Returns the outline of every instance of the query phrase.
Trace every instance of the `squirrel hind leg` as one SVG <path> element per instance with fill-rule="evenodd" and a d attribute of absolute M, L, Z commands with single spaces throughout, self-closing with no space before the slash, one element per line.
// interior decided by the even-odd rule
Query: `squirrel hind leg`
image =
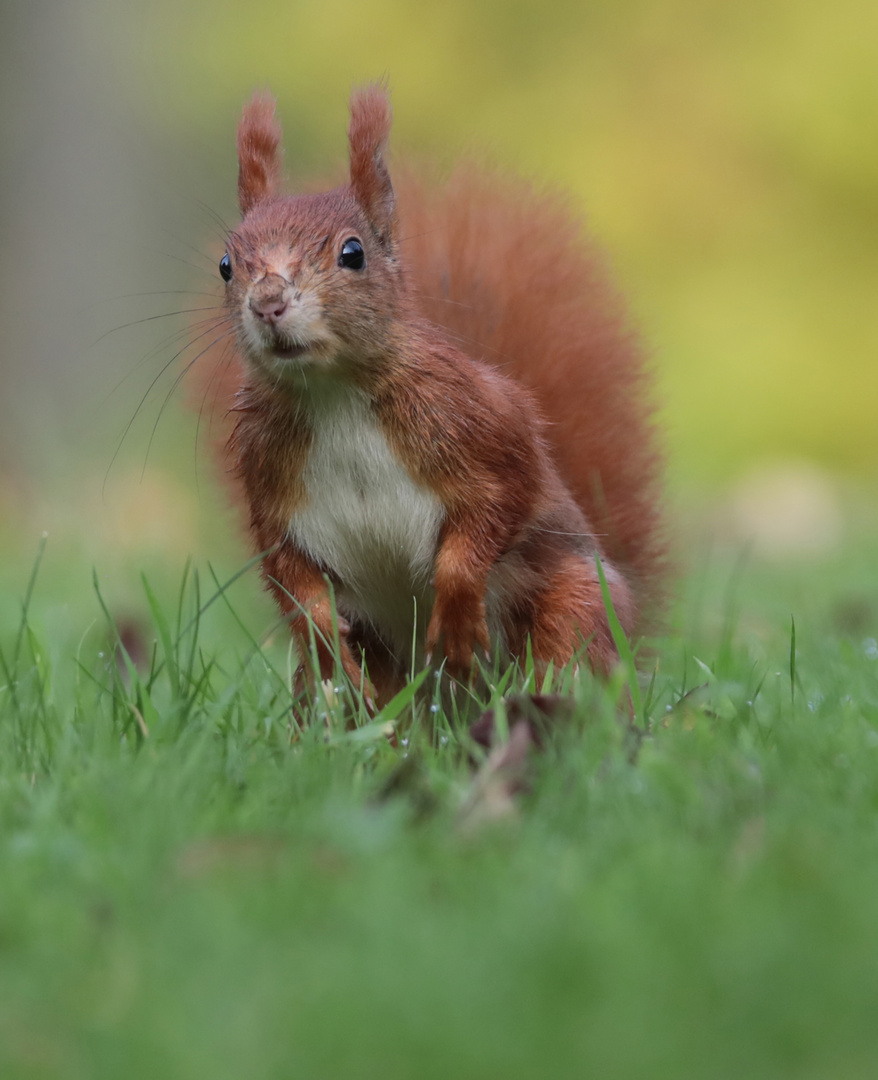
<path fill-rule="evenodd" d="M 522 654 L 529 634 L 534 661 L 541 667 L 552 661 L 557 665 L 567 664 L 584 642 L 590 666 L 598 674 L 607 676 L 619 658 L 610 629 L 601 586 L 594 560 L 570 552 L 561 558 L 548 576 L 544 578 L 539 592 L 530 605 L 520 605 L 510 613 L 507 636 L 513 651 Z M 626 634 L 632 631 L 637 621 L 637 610 L 632 594 L 624 578 L 612 564 L 603 560 L 602 564 L 614 610 Z M 529 617 L 522 618 L 526 610 Z"/>

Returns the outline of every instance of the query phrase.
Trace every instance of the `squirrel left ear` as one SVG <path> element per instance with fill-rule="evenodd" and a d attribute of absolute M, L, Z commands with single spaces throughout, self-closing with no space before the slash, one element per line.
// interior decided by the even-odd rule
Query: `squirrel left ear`
<path fill-rule="evenodd" d="M 393 238 L 395 197 L 384 158 L 384 154 L 392 120 L 392 113 L 385 86 L 378 84 L 371 84 L 353 93 L 350 106 L 351 116 L 349 129 L 350 181 L 352 192 L 365 211 L 378 238 L 386 244 Z"/>

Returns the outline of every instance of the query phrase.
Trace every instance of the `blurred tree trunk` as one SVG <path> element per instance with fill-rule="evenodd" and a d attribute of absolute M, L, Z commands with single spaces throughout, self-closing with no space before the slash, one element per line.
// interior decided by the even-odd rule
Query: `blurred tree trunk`
<path fill-rule="evenodd" d="M 141 198 L 141 183 L 129 151 L 134 141 L 121 99 L 119 71 L 125 64 L 107 34 L 102 15 L 108 9 L 90 0 L 73 4 L 58 0 L 23 3 L 0 0 L 0 90 L 4 107 L 0 113 L 3 169 L 0 173 L 0 379 L 0 466 L 4 475 L 26 482 L 51 473 L 63 474 L 91 436 L 99 393 L 106 393 L 107 373 L 96 365 L 89 349 L 95 326 L 94 305 L 128 289 L 137 256 L 128 242 Z"/>

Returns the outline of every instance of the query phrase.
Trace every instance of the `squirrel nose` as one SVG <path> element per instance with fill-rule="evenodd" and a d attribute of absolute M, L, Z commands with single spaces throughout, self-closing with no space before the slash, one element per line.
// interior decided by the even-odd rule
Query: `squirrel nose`
<path fill-rule="evenodd" d="M 250 298 L 249 306 L 258 319 L 271 325 L 278 323 L 286 313 L 289 308 L 289 301 L 281 295 L 276 295 L 265 298 Z"/>

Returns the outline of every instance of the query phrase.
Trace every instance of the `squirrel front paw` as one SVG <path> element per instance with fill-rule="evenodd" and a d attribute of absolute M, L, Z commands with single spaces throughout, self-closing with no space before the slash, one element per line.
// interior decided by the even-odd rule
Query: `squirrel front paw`
<path fill-rule="evenodd" d="M 320 683 L 332 679 L 337 660 L 352 684 L 362 693 L 368 712 L 373 716 L 376 711 L 374 690 L 347 641 L 351 628 L 347 620 L 331 609 L 328 602 L 324 599 L 311 606 L 309 613 L 314 632 L 314 644 Z M 312 693 L 317 691 L 314 666 L 305 659 L 311 652 L 311 632 L 308 619 L 302 615 L 293 624 L 293 631 L 298 643 L 302 661 L 297 682 L 301 688 L 302 678 Z M 338 632 L 338 651 L 334 647 L 334 625 Z"/>
<path fill-rule="evenodd" d="M 376 697 L 374 689 L 345 641 L 341 639 L 338 656 L 342 669 L 349 680 L 362 694 L 369 715 L 374 716 L 377 710 L 375 702 Z M 319 684 L 332 685 L 333 666 L 330 653 L 325 662 L 322 656 L 319 665 L 320 680 L 316 678 L 313 666 L 305 662 L 301 663 L 295 674 L 293 685 L 294 696 L 306 691 L 313 696 L 319 692 Z"/>
<path fill-rule="evenodd" d="M 376 712 L 375 700 L 376 696 L 374 688 L 354 656 L 346 641 L 342 639 L 340 643 L 340 658 L 343 670 L 353 685 L 359 689 L 362 694 L 369 715 L 374 716 Z"/>
<path fill-rule="evenodd" d="M 469 676 L 473 669 L 475 647 L 479 645 L 486 658 L 490 658 L 491 645 L 486 620 L 484 601 L 474 601 L 470 603 L 441 603 L 437 597 L 427 630 L 426 641 L 426 659 L 429 664 L 440 647 L 446 661 L 445 666 L 449 674 L 459 679 Z"/>

